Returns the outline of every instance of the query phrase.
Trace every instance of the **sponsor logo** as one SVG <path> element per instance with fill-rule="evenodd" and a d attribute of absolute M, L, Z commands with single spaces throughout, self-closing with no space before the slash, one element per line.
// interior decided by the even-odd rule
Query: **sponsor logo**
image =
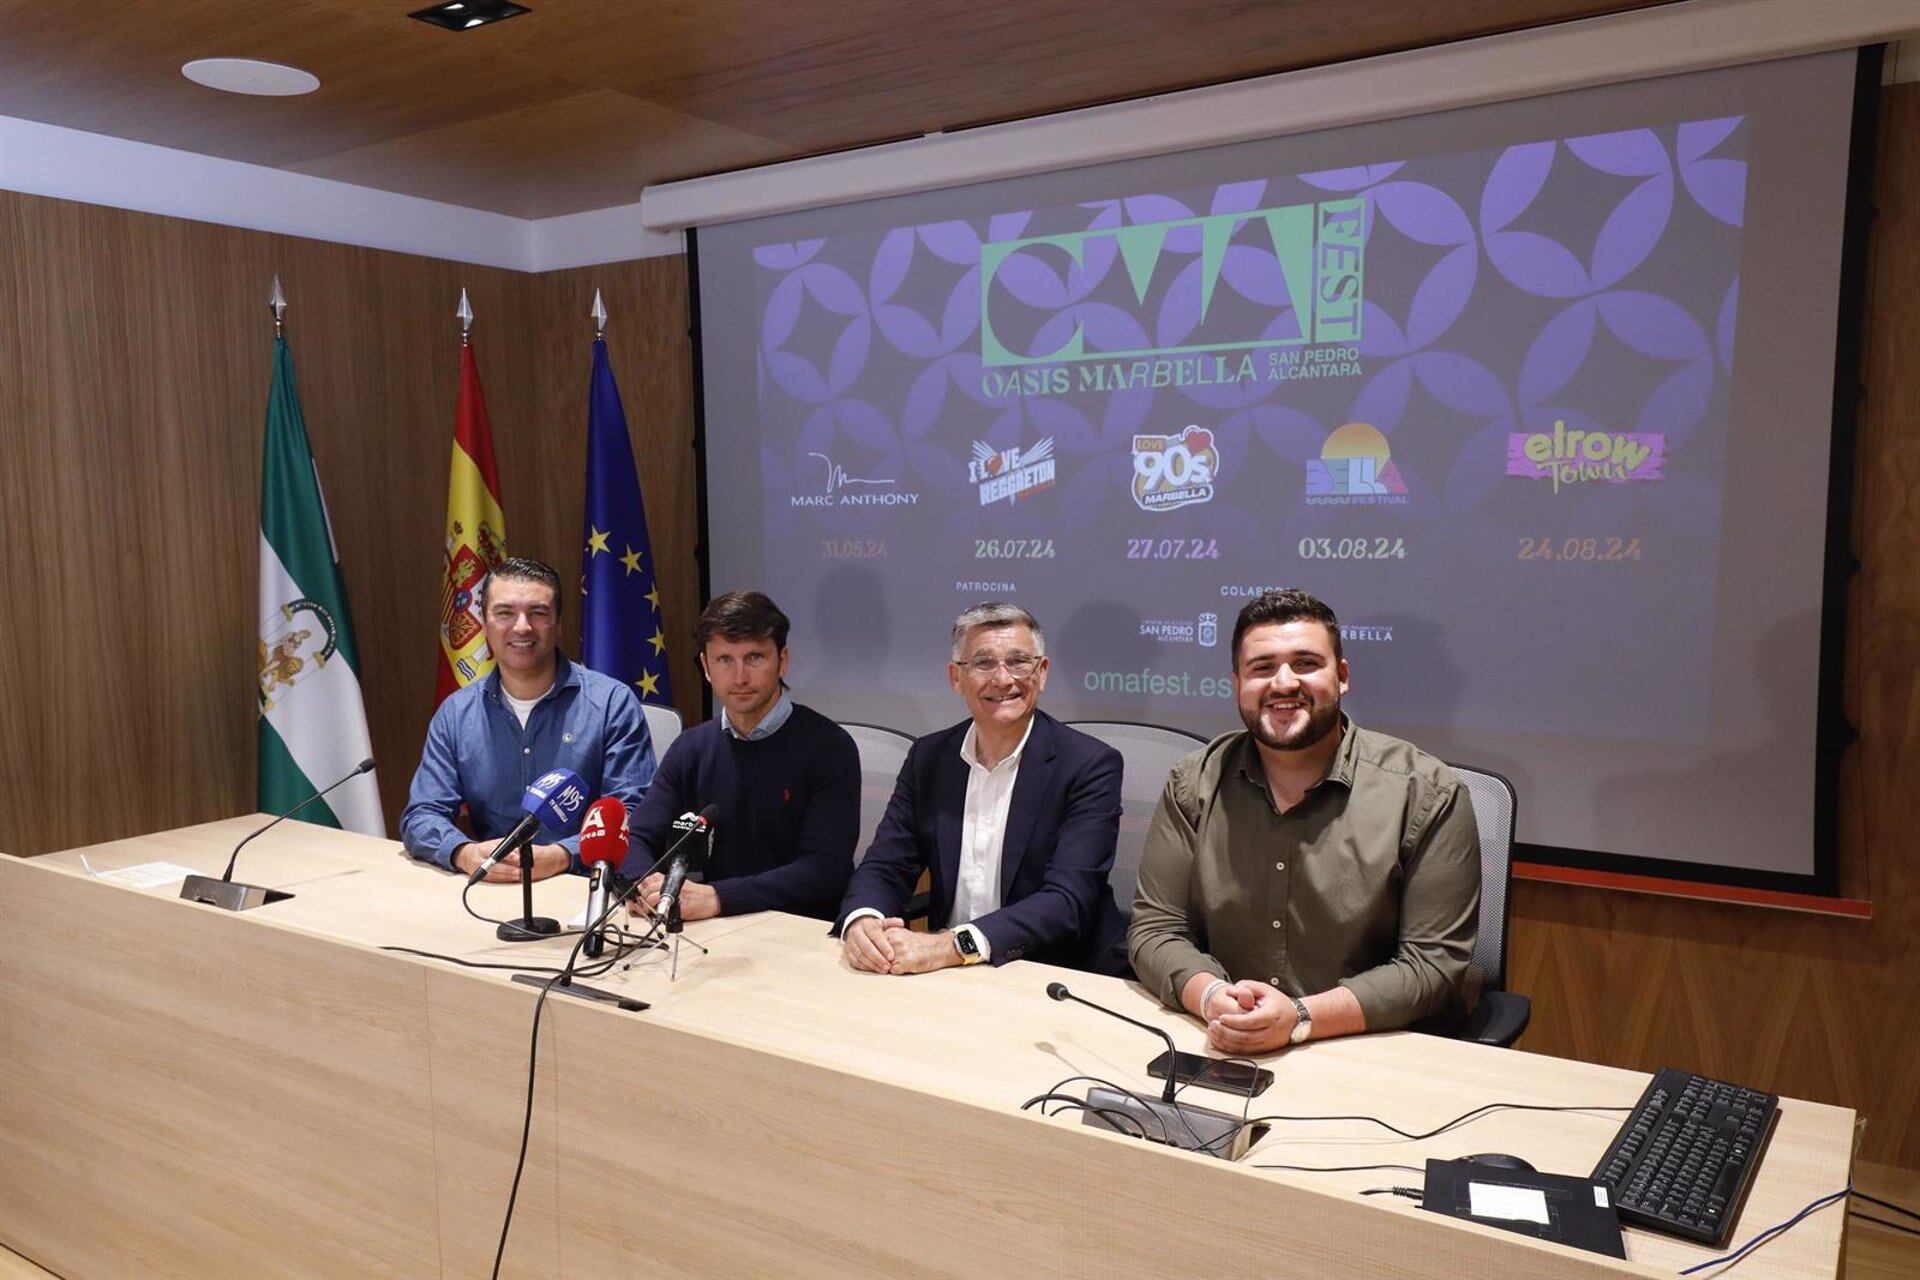
<path fill-rule="evenodd" d="M 1360 643 L 1391 643 L 1393 639 L 1393 627 L 1389 625 L 1343 624 L 1340 628 L 1343 644 Z"/>
<path fill-rule="evenodd" d="M 1370 424 L 1354 422 L 1343 425 L 1329 434 L 1318 458 L 1307 462 L 1305 485 L 1306 500 L 1309 506 L 1402 505 L 1408 503 L 1407 488 L 1392 460 L 1386 436 Z"/>
<path fill-rule="evenodd" d="M 1144 511 L 1162 513 L 1212 501 L 1221 461 L 1212 430 L 1189 424 L 1180 435 L 1134 435 L 1132 446 L 1133 470 L 1130 490 L 1134 501 Z"/>
<path fill-rule="evenodd" d="M 988 368 L 1229 352 L 1321 344 L 1357 344 L 1362 336 L 1366 210 L 1364 198 L 1356 197 L 1126 226 L 985 242 L 981 248 L 981 362 Z M 1004 264 L 1023 255 L 1051 262 L 1063 253 L 1073 262 L 1084 264 L 1095 246 L 1117 254 L 1142 314 L 1160 314 L 1167 309 L 1184 310 L 1199 318 L 1189 342 L 1174 346 L 1089 352 L 1080 323 L 1055 350 L 1023 356 L 1007 348 L 995 332 L 996 317 L 1019 306 L 1011 290 L 995 287 Z M 1206 325 L 1230 244 L 1273 254 L 1294 323 L 1271 336 L 1253 340 L 1225 340 Z M 1202 247 L 1198 273 L 1184 273 L 1185 255 L 1165 270 L 1161 261 L 1170 233 L 1196 233 Z M 1190 289 L 1195 296 L 1174 297 Z"/>
<path fill-rule="evenodd" d="M 1011 581 L 987 580 L 955 580 L 954 591 L 967 595 L 977 597 L 1010 596 L 1018 592 L 1018 585 Z"/>
<path fill-rule="evenodd" d="M 1196 630 L 1195 623 L 1190 620 L 1142 620 L 1139 626 L 1139 636 L 1167 643 L 1194 643 Z"/>
<path fill-rule="evenodd" d="M 1140 621 L 1138 635 L 1164 643 L 1181 643 L 1212 647 L 1218 643 L 1218 614 L 1204 611 L 1196 620 L 1149 619 Z"/>
<path fill-rule="evenodd" d="M 1023 451 L 1017 447 L 998 451 L 983 442 L 975 441 L 972 446 L 972 459 L 969 464 L 969 480 L 978 487 L 980 504 L 984 507 L 1003 500 L 1013 505 L 1052 487 L 1056 474 L 1052 437 L 1046 437 Z"/>
<path fill-rule="evenodd" d="M 1564 420 L 1556 420 L 1551 431 L 1510 433 L 1506 469 L 1507 476 L 1551 480 L 1556 494 L 1563 485 L 1597 482 L 1618 484 L 1630 481 L 1657 481 L 1664 478 L 1665 435 L 1656 433 L 1632 433 L 1568 429 Z"/>
<path fill-rule="evenodd" d="M 792 507 L 885 507 L 917 505 L 921 495 L 917 491 L 903 490 L 896 478 L 854 476 L 828 454 L 810 451 L 808 457 L 817 461 L 820 469 L 820 486 L 816 491 L 789 496 Z"/>

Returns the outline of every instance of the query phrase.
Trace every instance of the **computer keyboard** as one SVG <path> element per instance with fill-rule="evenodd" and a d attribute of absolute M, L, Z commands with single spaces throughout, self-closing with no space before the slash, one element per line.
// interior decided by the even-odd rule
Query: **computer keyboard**
<path fill-rule="evenodd" d="M 1607 1187 L 1622 1220 L 1711 1245 L 1722 1245 L 1731 1231 L 1778 1112 L 1778 1096 L 1670 1068 L 1659 1069 L 1591 1176 Z"/>

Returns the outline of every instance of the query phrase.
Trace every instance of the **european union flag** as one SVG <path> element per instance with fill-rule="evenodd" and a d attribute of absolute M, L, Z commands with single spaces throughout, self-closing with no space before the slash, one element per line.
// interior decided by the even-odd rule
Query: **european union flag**
<path fill-rule="evenodd" d="M 588 667 L 632 685 L 641 701 L 672 706 L 657 581 L 637 473 L 620 396 L 611 370 L 604 337 L 594 341 L 591 379 L 586 491 L 586 530 L 582 564 L 582 659 Z"/>

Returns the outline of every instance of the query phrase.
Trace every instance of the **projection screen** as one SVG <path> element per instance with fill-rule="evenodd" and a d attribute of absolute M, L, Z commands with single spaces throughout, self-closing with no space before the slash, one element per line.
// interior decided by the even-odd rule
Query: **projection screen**
<path fill-rule="evenodd" d="M 1734 879 L 1814 876 L 1818 692 L 1837 655 L 1821 651 L 1836 339 L 1857 57 L 1845 51 L 705 227 L 696 236 L 710 585 L 766 589 L 793 618 L 791 682 L 799 699 L 835 717 L 920 733 L 963 716 L 943 670 L 952 616 L 982 599 L 1023 603 L 1046 626 L 1052 669 L 1042 705 L 1060 718 L 1161 722 L 1210 736 L 1239 728 L 1230 679 L 1232 621 L 1247 597 L 1273 585 L 1307 588 L 1339 613 L 1355 720 L 1513 780 L 1521 840 L 1555 851 L 1657 861 Z"/>

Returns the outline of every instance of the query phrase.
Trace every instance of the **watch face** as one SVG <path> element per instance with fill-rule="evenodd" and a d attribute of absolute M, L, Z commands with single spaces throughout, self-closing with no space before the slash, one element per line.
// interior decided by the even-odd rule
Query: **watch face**
<path fill-rule="evenodd" d="M 966 931 L 959 931 L 954 934 L 957 948 L 962 956 L 970 960 L 978 958 L 979 953 L 976 941 L 971 933 Z"/>

